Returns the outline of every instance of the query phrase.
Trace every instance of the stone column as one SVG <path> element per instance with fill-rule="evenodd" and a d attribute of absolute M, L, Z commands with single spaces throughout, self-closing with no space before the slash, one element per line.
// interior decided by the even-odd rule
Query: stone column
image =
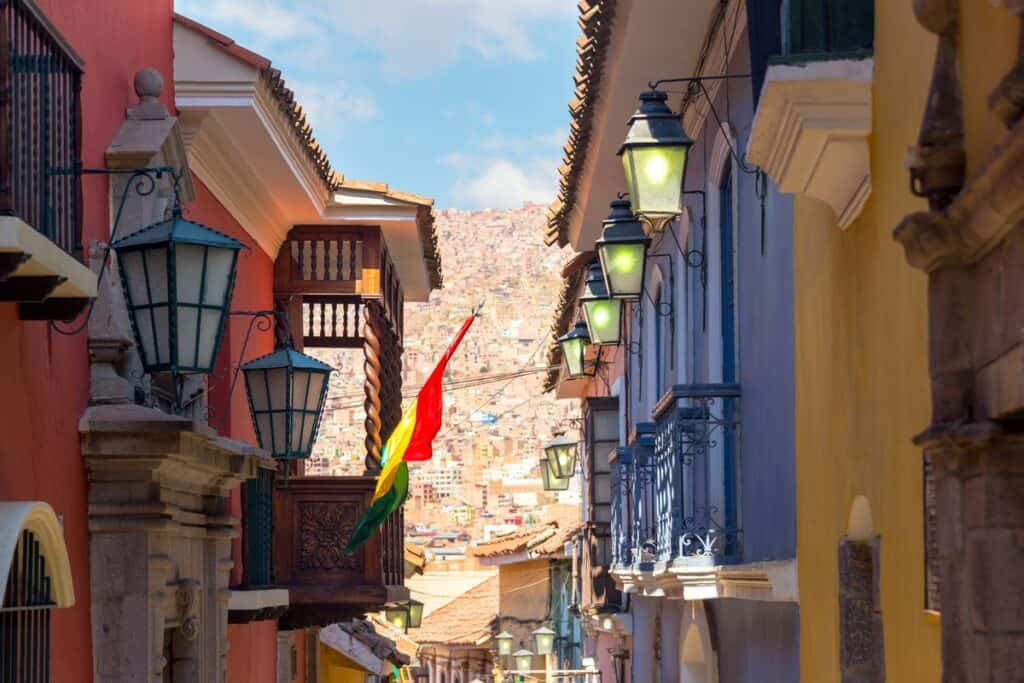
<path fill-rule="evenodd" d="M 631 680 L 636 682 L 645 681 L 655 681 L 655 671 L 658 664 L 655 657 L 655 622 L 658 612 L 659 599 L 634 595 L 631 600 L 631 610 L 633 619 L 632 650 L 630 657 Z"/>
<path fill-rule="evenodd" d="M 926 182 L 928 177 L 953 179 L 941 162 L 943 155 L 923 155 L 912 174 L 916 186 L 929 200 L 931 211 L 908 215 L 894 231 L 911 265 L 928 274 L 929 361 L 932 395 L 932 422 L 915 440 L 930 461 L 935 485 L 939 594 L 942 617 L 943 677 L 944 682 L 1018 681 L 1024 666 L 1024 378 L 1021 369 L 1024 365 L 1024 221 L 1024 128 L 1013 125 L 964 184 Z M 957 135 L 934 135 L 943 129 L 935 123 L 959 121 L 959 88 L 946 34 L 955 36 L 958 13 L 957 0 L 914 0 L 920 22 L 941 36 L 938 64 L 921 137 L 946 143 L 946 161 L 956 157 Z M 1022 67 L 1018 61 L 989 98 L 989 107 L 1009 125 L 1017 121 L 1024 104 Z M 1002 0 L 1018 16 L 1024 5 L 1017 0 Z"/>
<path fill-rule="evenodd" d="M 238 520 L 227 515 L 227 496 L 242 480 L 256 476 L 260 457 L 253 447 L 225 439 L 186 419 L 136 405 L 113 404 L 89 407 L 80 422 L 82 450 L 89 476 L 89 520 L 94 679 L 97 683 L 163 683 L 165 669 L 170 666 L 174 683 L 224 680 L 225 670 L 230 560 L 230 545 Z"/>
<path fill-rule="evenodd" d="M 682 600 L 672 599 L 662 600 L 660 637 L 662 654 L 661 661 L 661 681 L 665 683 L 674 683 L 680 679 L 680 628 L 682 617 L 682 610 L 686 603 Z"/>

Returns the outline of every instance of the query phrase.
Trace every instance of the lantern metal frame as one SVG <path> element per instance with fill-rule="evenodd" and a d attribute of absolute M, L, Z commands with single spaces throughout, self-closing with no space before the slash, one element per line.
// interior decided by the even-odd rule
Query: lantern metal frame
<path fill-rule="evenodd" d="M 177 375 L 194 374 L 208 374 L 213 371 L 224 333 L 237 273 L 238 254 L 245 245 L 236 239 L 183 217 L 177 198 L 170 218 L 145 227 L 110 244 L 110 248 L 118 255 L 120 281 L 137 347 L 145 372 Z M 164 276 L 166 280 L 166 302 L 135 302 L 126 272 L 126 256 L 138 254 L 142 268 L 147 296 L 151 296 L 150 264 L 144 253 L 161 249 L 165 250 Z M 177 276 L 178 246 L 196 246 L 204 248 L 197 303 L 179 301 Z M 219 302 L 204 303 L 209 252 L 210 248 L 233 250 L 223 297 Z M 193 363 L 184 363 L 178 326 L 180 309 L 195 309 L 196 322 Z M 207 365 L 199 362 L 200 342 L 204 316 L 207 311 L 217 312 L 216 330 Z M 149 358 L 138 317 L 148 312 L 153 349 L 156 358 Z M 158 320 L 154 311 L 165 308 L 167 339 L 159 339 Z M 167 362 L 161 362 L 161 345 L 167 341 Z"/>
<path fill-rule="evenodd" d="M 571 477 L 576 471 L 579 454 L 579 441 L 563 435 L 557 435 L 552 439 L 546 442 L 543 446 L 544 453 L 549 460 L 551 470 L 559 478 Z M 569 453 L 567 462 L 563 462 L 562 453 Z"/>
<path fill-rule="evenodd" d="M 543 456 L 538 461 L 541 471 L 541 476 L 543 489 L 547 492 L 567 491 L 571 482 L 571 477 L 560 477 L 556 476 L 547 457 Z"/>
<path fill-rule="evenodd" d="M 588 267 L 588 273 L 584 287 L 584 292 L 579 298 L 579 305 L 586 321 L 591 345 L 598 346 L 618 346 L 622 339 L 622 327 L 623 299 L 612 299 L 608 293 L 599 261 L 595 259 Z M 617 307 L 617 311 L 611 314 L 615 317 L 615 334 L 614 338 L 595 333 L 595 329 L 600 329 L 604 326 L 597 321 L 590 318 L 594 315 L 591 307 L 604 303 Z"/>
<path fill-rule="evenodd" d="M 642 296 L 646 275 L 646 262 L 652 240 L 643 229 L 642 224 L 632 211 L 630 202 L 620 197 L 610 203 L 611 212 L 603 222 L 602 236 L 595 243 L 594 249 L 597 252 L 606 289 L 610 298 L 623 300 L 638 299 Z M 638 289 L 614 286 L 621 284 L 615 268 L 611 268 L 615 259 L 609 255 L 612 249 L 633 247 L 640 248 Z"/>
<path fill-rule="evenodd" d="M 573 379 L 581 379 L 595 376 L 597 368 L 596 361 L 588 361 L 586 357 L 587 349 L 591 346 L 588 326 L 584 320 L 578 320 L 570 331 L 560 337 L 556 341 L 559 345 L 568 378 Z M 580 372 L 576 373 L 572 372 L 568 355 L 566 351 L 566 344 L 577 339 L 582 339 L 579 355 Z"/>
<path fill-rule="evenodd" d="M 531 632 L 533 643 L 536 649 L 537 656 L 545 656 L 554 653 L 556 633 L 555 631 L 545 626 L 541 626 Z"/>

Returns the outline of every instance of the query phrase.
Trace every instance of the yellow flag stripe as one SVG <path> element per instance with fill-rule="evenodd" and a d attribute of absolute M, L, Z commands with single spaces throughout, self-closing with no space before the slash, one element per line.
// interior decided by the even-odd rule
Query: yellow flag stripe
<path fill-rule="evenodd" d="M 379 499 L 392 487 L 396 475 L 412 436 L 416 420 L 416 401 L 414 400 L 404 413 L 400 422 L 393 431 L 384 447 L 382 455 L 382 470 L 378 478 L 375 492 L 371 504 Z"/>

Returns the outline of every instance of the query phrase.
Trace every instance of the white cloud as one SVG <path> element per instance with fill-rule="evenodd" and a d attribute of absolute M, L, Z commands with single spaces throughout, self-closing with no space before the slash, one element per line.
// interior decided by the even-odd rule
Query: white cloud
<path fill-rule="evenodd" d="M 279 0 L 178 0 L 177 11 L 202 21 L 214 23 L 223 27 L 240 26 L 269 41 L 287 39 L 312 34 L 317 28 L 310 11 L 311 7 L 298 7 L 291 3 Z"/>
<path fill-rule="evenodd" d="M 539 57 L 540 50 L 531 33 L 533 24 L 554 19 L 570 20 L 577 12 L 573 0 L 375 0 L 371 2 L 344 2 L 333 7 L 332 16 L 338 29 L 374 45 L 383 56 L 385 72 L 392 76 L 407 77 L 428 73 L 448 65 L 466 51 L 472 57 L 493 60 L 527 61 Z"/>
<path fill-rule="evenodd" d="M 377 112 L 374 99 L 370 95 L 351 92 L 346 84 L 341 81 L 318 82 L 288 79 L 287 84 L 295 93 L 297 101 L 301 104 L 314 131 L 325 131 L 329 128 L 343 134 L 347 123 L 354 121 L 366 121 L 374 118 Z"/>
<path fill-rule="evenodd" d="M 501 209 L 521 206 L 523 202 L 548 203 L 555 197 L 557 159 L 534 159 L 520 164 L 506 159 L 495 159 L 479 165 L 467 164 L 463 157 L 457 157 L 459 175 L 452 187 L 453 200 L 460 208 L 486 208 Z"/>

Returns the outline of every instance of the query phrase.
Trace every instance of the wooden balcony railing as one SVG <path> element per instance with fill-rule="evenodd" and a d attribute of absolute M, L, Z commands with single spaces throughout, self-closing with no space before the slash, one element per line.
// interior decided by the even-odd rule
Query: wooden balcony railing
<path fill-rule="evenodd" d="M 31 0 L 0 0 L 0 215 L 16 216 L 70 254 L 81 255 L 81 196 L 78 169 L 81 157 L 81 81 L 84 63 Z"/>
<path fill-rule="evenodd" d="M 874 0 L 784 0 L 782 12 L 782 60 L 816 61 L 830 59 L 865 57 L 873 50 Z"/>
<path fill-rule="evenodd" d="M 275 585 L 289 590 L 289 609 L 281 620 L 282 628 L 295 628 L 314 625 L 323 626 L 381 609 L 387 604 L 408 599 L 408 590 L 403 586 L 404 574 L 401 513 L 393 515 L 386 525 L 355 553 L 345 554 L 344 548 L 359 518 L 370 502 L 376 481 L 374 477 L 310 477 L 276 478 L 273 501 L 274 529 L 273 577 Z"/>

